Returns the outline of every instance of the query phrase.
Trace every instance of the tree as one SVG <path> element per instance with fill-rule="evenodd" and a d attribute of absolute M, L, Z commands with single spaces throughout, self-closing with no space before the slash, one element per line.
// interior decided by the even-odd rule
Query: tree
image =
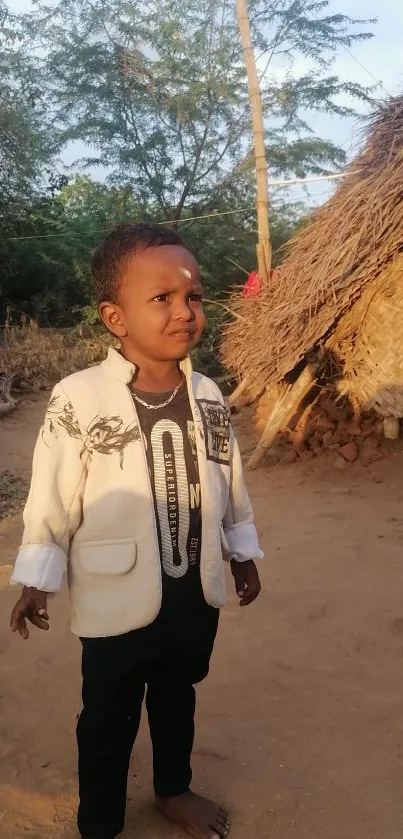
<path fill-rule="evenodd" d="M 0 323 L 4 321 L 6 308 L 9 304 L 8 293 L 12 285 L 21 281 L 16 269 L 21 259 L 15 259 L 15 251 L 12 242 L 27 226 L 27 216 L 51 174 L 55 149 L 54 140 L 48 126 L 47 112 L 44 101 L 44 93 L 35 76 L 35 64 L 25 50 L 16 17 L 11 15 L 0 0 L 0 73 L 1 79 L 0 98 Z M 32 254 L 25 254 L 29 263 Z M 23 272 L 27 263 L 22 263 Z"/>
<path fill-rule="evenodd" d="M 46 111 L 44 103 L 44 92 L 40 88 L 35 78 L 34 65 L 23 48 L 16 18 L 10 14 L 0 0 L 0 76 L 2 81 L 0 91 L 0 221 L 5 214 L 10 215 L 23 205 L 34 193 L 43 177 L 45 166 L 50 164 L 54 148 L 50 132 L 46 127 Z"/>
<path fill-rule="evenodd" d="M 212 209 L 233 185 L 249 183 L 252 163 L 249 104 L 233 0 L 113 0 L 66 0 L 51 7 L 39 0 L 33 13 L 24 19 L 27 42 L 44 50 L 41 73 L 53 106 L 62 141 L 82 140 L 96 151 L 95 161 L 107 167 L 114 184 L 130 184 L 140 203 L 148 203 L 166 218 L 178 220 L 186 207 Z M 340 94 L 347 94 L 352 101 L 369 99 L 369 91 L 356 84 L 341 81 L 331 73 L 331 65 L 339 49 L 371 35 L 358 28 L 365 23 L 340 14 L 328 14 L 326 0 L 250 0 L 252 39 L 260 56 L 262 96 L 272 174 L 322 172 L 344 163 L 344 151 L 310 133 L 306 112 L 322 110 L 344 117 L 354 108 L 340 103 Z M 298 75 L 295 64 L 301 56 L 311 67 L 303 76 Z M 274 60 L 283 61 L 283 80 L 270 71 Z"/>
<path fill-rule="evenodd" d="M 67 327 L 83 322 L 93 325 L 98 322 L 90 273 L 91 252 L 110 225 L 122 219 L 156 219 L 155 208 L 138 205 L 130 188 L 119 188 L 96 182 L 85 176 L 79 176 L 68 182 L 65 177 L 55 178 L 21 213 L 15 229 L 10 228 L 0 240 L 0 268 L 5 306 L 10 307 L 13 322 L 19 325 L 23 312 L 42 326 Z M 219 358 L 219 348 L 226 303 L 224 290 L 239 282 L 239 278 L 253 267 L 255 255 L 256 219 L 252 201 L 247 210 L 233 215 L 227 215 L 224 204 L 217 206 L 218 212 L 206 217 L 194 219 L 187 208 L 183 212 L 180 231 L 188 245 L 194 250 L 200 264 L 206 298 L 214 302 L 206 303 L 208 327 L 197 353 L 196 365 L 213 376 L 222 374 Z M 301 216 L 301 208 L 283 205 L 272 213 L 272 236 L 274 248 L 279 248 L 295 231 Z"/>
<path fill-rule="evenodd" d="M 97 183 L 86 177 L 81 176 L 69 182 L 65 176 L 55 180 L 21 210 L 17 223 L 15 217 L 0 241 L 0 264 L 4 305 L 12 307 L 17 324 L 20 319 L 20 313 L 25 313 L 42 325 L 65 326 L 72 325 L 80 321 L 82 309 L 92 304 L 92 288 L 90 276 L 90 262 L 91 252 L 110 225 L 126 217 L 138 217 L 140 211 L 128 190 L 113 188 L 101 183 Z"/>

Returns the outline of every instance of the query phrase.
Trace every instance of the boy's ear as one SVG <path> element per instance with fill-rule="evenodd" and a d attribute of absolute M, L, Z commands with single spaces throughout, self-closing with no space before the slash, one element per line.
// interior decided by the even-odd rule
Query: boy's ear
<path fill-rule="evenodd" d="M 109 332 L 111 332 L 116 338 L 123 338 L 127 336 L 127 329 L 125 325 L 122 311 L 120 307 L 116 304 L 107 301 L 101 303 L 98 308 L 100 318 Z"/>

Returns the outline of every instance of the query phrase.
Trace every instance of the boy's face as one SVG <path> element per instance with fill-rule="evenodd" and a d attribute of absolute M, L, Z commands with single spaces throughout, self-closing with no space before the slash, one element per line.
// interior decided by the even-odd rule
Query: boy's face
<path fill-rule="evenodd" d="M 139 251 L 128 258 L 123 269 L 119 292 L 118 304 L 104 303 L 100 305 L 100 314 L 107 328 L 121 340 L 123 351 L 133 360 L 149 359 L 156 361 L 182 360 L 199 341 L 205 326 L 205 318 L 202 303 L 203 292 L 198 265 L 193 256 L 184 248 L 177 246 L 165 245 Z"/>

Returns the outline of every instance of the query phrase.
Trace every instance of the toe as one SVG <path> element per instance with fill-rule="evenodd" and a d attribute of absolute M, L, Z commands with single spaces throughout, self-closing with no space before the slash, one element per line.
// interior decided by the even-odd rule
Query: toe
<path fill-rule="evenodd" d="M 229 821 L 227 816 L 219 814 L 216 819 L 215 822 L 214 826 L 216 827 L 223 828 L 227 828 L 228 826 Z"/>
<path fill-rule="evenodd" d="M 229 818 L 220 816 L 222 817 L 217 816 L 216 820 L 213 826 L 213 830 L 215 830 L 218 834 L 221 839 L 226 839 L 229 832 Z"/>
<path fill-rule="evenodd" d="M 227 835 L 228 836 L 230 828 L 230 823 L 228 819 L 223 826 L 221 835 L 222 837 L 222 839 L 226 839 Z"/>

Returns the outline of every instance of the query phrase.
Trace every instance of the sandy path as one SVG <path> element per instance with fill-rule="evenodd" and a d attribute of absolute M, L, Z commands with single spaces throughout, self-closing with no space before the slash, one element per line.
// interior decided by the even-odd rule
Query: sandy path
<path fill-rule="evenodd" d="M 310 467 L 310 474 L 293 467 L 271 473 L 261 470 L 248 478 L 267 561 L 262 566 L 264 591 L 257 607 L 241 613 L 233 599 L 223 616 L 211 677 L 201 689 L 195 764 L 196 786 L 220 797 L 233 811 L 232 839 L 300 839 L 400 839 L 403 827 L 402 771 L 403 767 L 403 604 L 402 600 L 403 532 L 403 455 L 398 453 L 369 472 L 340 474 Z M 65 594 L 52 603 L 52 634 L 36 634 L 27 645 L 10 636 L 6 623 L 15 594 L 6 588 L 7 568 L 0 575 L 0 652 L 1 658 L 0 717 L 0 839 L 73 839 L 76 784 L 74 726 L 79 707 L 79 648 L 68 632 L 68 609 Z M 150 791 L 150 752 L 144 725 L 132 765 L 127 839 L 179 839 L 180 834 L 166 826 L 153 812 Z M 0 427 L 1 466 L 24 475 L 29 472 L 32 447 L 45 404 L 41 398 L 20 409 Z M 0 563 L 11 563 L 20 537 L 20 518 L 14 516 L 0 523 Z"/>

